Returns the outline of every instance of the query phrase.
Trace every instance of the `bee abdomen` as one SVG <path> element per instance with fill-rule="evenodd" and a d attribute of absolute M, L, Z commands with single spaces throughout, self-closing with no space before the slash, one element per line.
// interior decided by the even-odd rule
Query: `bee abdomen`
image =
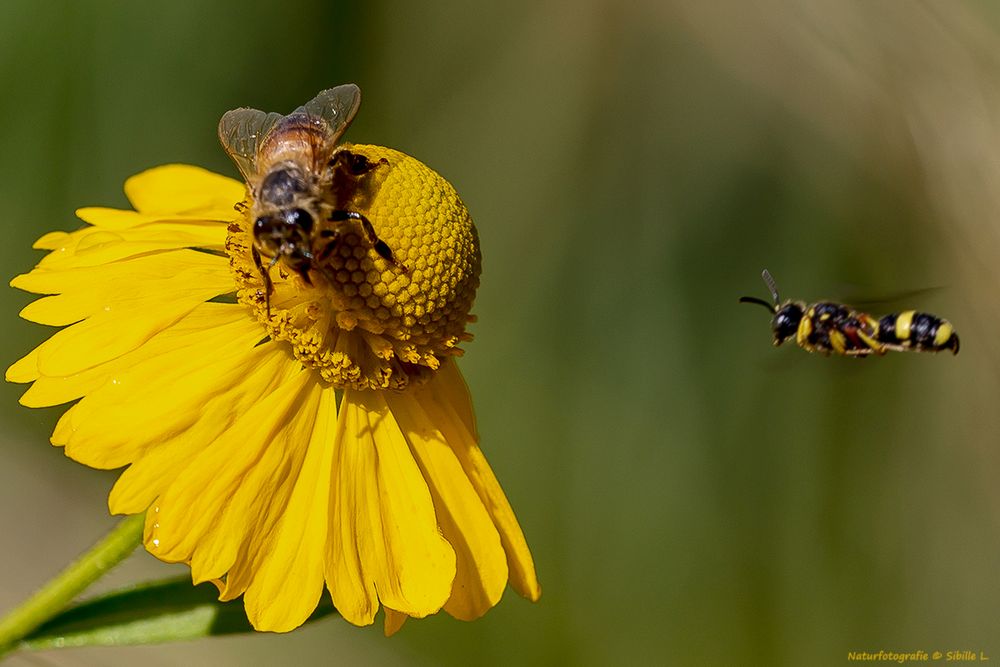
<path fill-rule="evenodd" d="M 956 355 L 959 350 L 959 338 L 950 322 L 930 314 L 913 311 L 906 311 L 887 315 L 879 320 L 876 340 L 889 346 L 918 351 L 937 351 L 950 350 Z"/>

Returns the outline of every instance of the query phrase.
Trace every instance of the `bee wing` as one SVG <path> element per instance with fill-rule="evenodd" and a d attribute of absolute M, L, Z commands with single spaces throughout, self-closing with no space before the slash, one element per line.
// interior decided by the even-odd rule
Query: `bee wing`
<path fill-rule="evenodd" d="M 259 148 L 278 121 L 283 118 L 282 114 L 273 112 L 269 113 L 250 108 L 239 108 L 225 113 L 221 119 L 218 128 L 219 141 L 245 178 L 248 182 L 256 173 L 256 161 Z"/>
<path fill-rule="evenodd" d="M 321 91 L 311 100 L 297 109 L 292 114 L 304 113 L 310 116 L 323 119 L 329 125 L 330 133 L 328 140 L 328 147 L 330 151 L 350 125 L 359 108 L 361 99 L 360 89 L 354 84 L 346 84 Z"/>

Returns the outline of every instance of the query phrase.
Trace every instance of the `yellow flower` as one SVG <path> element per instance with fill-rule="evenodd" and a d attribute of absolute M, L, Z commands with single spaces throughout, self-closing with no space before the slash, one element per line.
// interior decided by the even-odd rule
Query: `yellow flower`
<path fill-rule="evenodd" d="M 499 601 L 507 582 L 532 601 L 541 595 L 530 554 L 516 518 L 480 449 L 469 394 L 456 364 L 479 275 L 478 239 L 465 208 L 449 184 L 418 161 L 388 148 L 354 145 L 351 151 L 392 165 L 373 202 L 360 202 L 379 237 L 392 247 L 400 266 L 394 267 L 354 234 L 338 242 L 328 280 L 305 281 L 279 264 L 270 269 L 273 286 L 268 305 L 260 271 L 253 264 L 243 184 L 189 165 L 169 165 L 130 177 L 124 189 L 135 210 L 84 208 L 77 215 L 90 225 L 73 233 L 54 232 L 41 237 L 34 247 L 50 251 L 34 270 L 12 280 L 12 286 L 44 296 L 22 310 L 24 319 L 63 328 L 6 371 L 9 382 L 33 383 L 20 402 L 36 408 L 78 401 L 62 416 L 51 438 L 72 459 L 101 470 L 126 467 L 111 492 L 108 503 L 112 514 L 146 514 L 145 547 L 163 561 L 189 563 L 194 582 L 215 581 L 224 601 L 243 595 L 249 619 L 257 630 L 288 631 L 302 624 L 316 607 L 325 583 L 340 614 L 353 625 L 371 624 L 381 603 L 387 635 L 397 630 L 408 616 L 423 617 L 443 609 L 458 619 L 476 619 Z"/>

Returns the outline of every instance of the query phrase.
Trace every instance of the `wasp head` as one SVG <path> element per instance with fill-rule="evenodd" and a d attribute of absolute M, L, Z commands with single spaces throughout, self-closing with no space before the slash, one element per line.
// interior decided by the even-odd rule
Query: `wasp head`
<path fill-rule="evenodd" d="M 780 345 L 789 338 L 797 334 L 798 328 L 805 311 L 805 304 L 789 301 L 781 305 L 775 281 L 769 272 L 765 268 L 762 272 L 762 277 L 772 297 L 772 303 L 756 297 L 745 296 L 740 298 L 740 303 L 755 303 L 764 307 L 773 313 L 772 324 L 772 329 L 774 336 L 774 345 Z"/>
<path fill-rule="evenodd" d="M 779 346 L 789 338 L 795 336 L 797 332 L 804 313 L 804 309 L 803 305 L 795 302 L 788 302 L 776 310 L 772 322 L 772 328 L 774 336 L 774 345 Z"/>

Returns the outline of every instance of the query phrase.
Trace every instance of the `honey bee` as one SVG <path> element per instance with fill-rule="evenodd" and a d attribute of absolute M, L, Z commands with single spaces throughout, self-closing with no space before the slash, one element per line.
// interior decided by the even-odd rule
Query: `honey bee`
<path fill-rule="evenodd" d="M 346 204 L 377 184 L 376 172 L 389 169 L 388 161 L 373 162 L 337 143 L 360 107 L 360 89 L 352 83 L 321 91 L 315 98 L 286 115 L 245 108 L 228 111 L 221 118 L 218 129 L 220 142 L 245 179 L 252 202 L 251 207 L 253 244 L 251 253 L 265 285 L 268 315 L 273 285 L 269 271 L 279 262 L 300 276 L 305 283 L 311 285 L 310 271 L 326 272 L 324 262 L 347 233 L 360 227 L 363 236 L 378 255 L 405 272 L 387 244 L 378 237 L 370 221 L 360 212 L 346 208 Z"/>
<path fill-rule="evenodd" d="M 774 278 L 764 269 L 762 276 L 774 300 L 770 303 L 755 297 L 740 297 L 740 303 L 759 303 L 773 313 L 772 326 L 775 347 L 794 336 L 796 344 L 810 352 L 819 352 L 825 355 L 834 354 L 863 358 L 873 353 L 883 355 L 888 351 L 906 351 L 935 352 L 949 350 L 957 355 L 959 351 L 959 338 L 950 322 L 932 315 L 911 310 L 887 315 L 877 320 L 871 315 L 834 302 L 819 302 L 809 305 L 799 301 L 787 301 L 781 304 Z"/>

